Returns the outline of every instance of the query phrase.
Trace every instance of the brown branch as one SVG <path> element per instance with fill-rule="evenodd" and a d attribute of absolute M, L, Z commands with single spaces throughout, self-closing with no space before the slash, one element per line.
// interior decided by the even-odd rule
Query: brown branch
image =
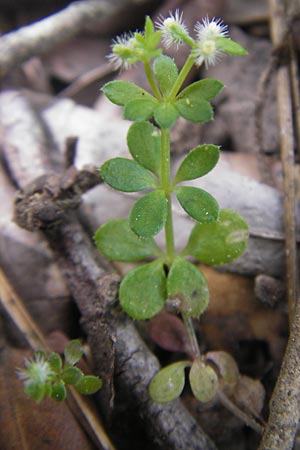
<path fill-rule="evenodd" d="M 281 65 L 277 71 L 277 92 L 279 111 L 279 121 L 281 141 L 281 152 L 284 180 L 285 202 L 286 259 L 287 273 L 287 290 L 288 294 L 291 329 L 290 336 L 280 372 L 271 400 L 269 419 L 259 447 L 260 450 L 274 449 L 281 450 L 292 450 L 300 417 L 299 405 L 300 385 L 300 305 L 298 297 L 298 281 L 296 235 L 294 166 L 293 117 L 289 73 L 289 65 Z M 271 23 L 272 39 L 275 46 L 281 45 L 286 35 L 286 26 L 287 28 L 285 5 L 283 0 L 270 0 Z"/>
<path fill-rule="evenodd" d="M 31 25 L 22 27 L 19 30 L 8 33 L 0 38 L 0 77 L 4 75 L 14 67 L 24 62 L 31 57 L 43 54 L 53 48 L 57 45 L 72 38 L 80 32 L 88 30 L 94 25 L 102 21 L 130 3 L 129 0 L 89 0 L 83 1 L 73 2 L 67 7 L 61 11 Z"/>
<path fill-rule="evenodd" d="M 137 411 L 144 421 L 145 428 L 149 434 L 161 448 L 184 449 L 214 449 L 215 447 L 179 401 L 165 405 L 154 403 L 150 398 L 148 391 L 148 384 L 159 368 L 158 361 L 149 351 L 139 336 L 130 320 L 116 307 L 119 276 L 104 272 L 100 265 L 94 248 L 75 216 L 69 209 L 67 203 L 60 203 L 60 214 L 54 214 L 58 220 L 49 221 L 49 215 L 43 223 L 45 204 L 51 211 L 56 211 L 58 204 L 46 187 L 43 191 L 31 189 L 34 183 L 17 197 L 15 219 L 19 225 L 31 231 L 38 227 L 42 230 L 54 252 L 59 265 L 66 278 L 70 291 L 81 313 L 84 326 L 87 333 L 93 358 L 97 371 L 104 381 L 105 404 L 112 401 L 111 377 L 115 368 L 115 383 L 130 396 L 131 404 L 135 404 Z"/>

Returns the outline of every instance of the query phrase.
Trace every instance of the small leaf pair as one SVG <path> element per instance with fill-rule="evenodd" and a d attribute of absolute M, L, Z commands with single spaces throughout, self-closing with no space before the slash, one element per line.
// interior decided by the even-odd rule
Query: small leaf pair
<path fill-rule="evenodd" d="M 213 368 L 206 364 L 200 359 L 195 359 L 192 364 L 190 361 L 180 361 L 172 364 L 160 370 L 153 378 L 149 386 L 149 392 L 152 399 L 157 402 L 164 403 L 176 400 L 182 393 L 185 383 L 185 369 L 190 366 L 189 379 L 191 388 L 195 398 L 201 402 L 205 403 L 213 399 L 217 393 L 218 389 L 218 378 L 216 373 Z"/>
<path fill-rule="evenodd" d="M 163 99 L 157 99 L 146 91 L 133 83 L 122 80 L 112 81 L 105 84 L 102 90 L 107 97 L 114 103 L 124 107 L 124 118 L 133 121 L 143 121 L 151 119 L 153 116 L 159 128 L 169 129 L 175 124 L 179 115 L 188 120 L 194 122 L 206 122 L 213 119 L 213 111 L 209 102 L 222 90 L 223 85 L 220 81 L 208 78 L 203 80 L 198 81 L 187 87 L 174 98 L 169 96 L 175 81 L 178 75 L 178 70 L 176 65 L 172 59 L 164 55 L 162 55 L 155 59 L 153 66 L 154 74 L 156 77 L 161 91 L 163 95 Z"/>
<path fill-rule="evenodd" d="M 199 317 L 207 307 L 209 299 L 209 293 L 206 281 L 202 273 L 192 264 L 177 256 L 170 268 L 168 275 L 165 272 L 163 261 L 159 260 L 143 265 L 134 269 L 127 274 L 121 282 L 119 294 L 121 304 L 126 313 L 135 319 L 148 319 L 160 312 L 164 305 L 166 298 L 176 299 L 180 311 L 190 317 Z"/>

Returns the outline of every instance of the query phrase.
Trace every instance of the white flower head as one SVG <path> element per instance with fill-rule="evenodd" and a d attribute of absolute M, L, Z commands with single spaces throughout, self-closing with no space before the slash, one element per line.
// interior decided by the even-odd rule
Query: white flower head
<path fill-rule="evenodd" d="M 224 37 L 228 37 L 228 32 L 227 25 L 224 24 L 221 19 L 214 19 L 210 20 L 206 17 L 200 22 L 196 22 L 195 29 L 197 37 L 196 41 L 196 45 L 193 49 L 193 53 L 195 57 L 195 64 L 199 67 L 203 62 L 207 69 L 209 65 L 215 65 L 217 61 L 221 58 L 223 52 L 217 48 L 217 38 Z"/>
<path fill-rule="evenodd" d="M 220 19 L 216 19 L 214 18 L 211 20 L 206 16 L 202 21 L 195 24 L 195 29 L 198 41 L 209 40 L 213 40 L 219 37 L 229 37 L 228 26 Z"/>
<path fill-rule="evenodd" d="M 25 362 L 26 369 L 18 369 L 18 377 L 23 381 L 25 386 L 26 386 L 32 383 L 39 384 L 43 384 L 47 382 L 50 378 L 53 373 L 49 364 L 44 358 L 44 356 L 40 354 L 36 354 L 34 359 L 25 359 L 24 364 Z"/>
<path fill-rule="evenodd" d="M 132 33 L 125 33 L 124 35 L 118 36 L 114 39 L 111 47 L 112 51 L 108 56 L 108 58 L 115 67 L 116 70 L 122 67 L 128 69 L 130 65 L 134 64 L 136 61 L 136 39 Z"/>
<path fill-rule="evenodd" d="M 166 17 L 161 16 L 156 23 L 157 28 L 162 31 L 162 38 L 165 46 L 168 48 L 174 45 L 178 48 L 180 44 L 181 45 L 187 42 L 190 38 L 188 31 L 188 29 L 185 24 L 183 20 L 183 13 L 176 9 L 175 13 L 169 12 L 169 17 L 165 18 Z"/>

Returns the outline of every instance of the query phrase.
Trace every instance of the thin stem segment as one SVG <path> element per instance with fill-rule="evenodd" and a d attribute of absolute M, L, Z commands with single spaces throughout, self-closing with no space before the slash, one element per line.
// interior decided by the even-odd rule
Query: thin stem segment
<path fill-rule="evenodd" d="M 194 359 L 200 358 L 201 355 L 197 339 L 191 317 L 183 313 L 182 312 L 182 317 L 189 337 L 191 348 L 191 352 Z"/>
<path fill-rule="evenodd" d="M 145 61 L 144 64 L 145 72 L 150 86 L 154 94 L 158 100 L 162 100 L 162 95 L 157 85 L 152 73 L 151 67 L 149 61 Z"/>
<path fill-rule="evenodd" d="M 170 166 L 170 129 L 161 129 L 161 172 L 160 176 L 161 182 L 161 186 L 165 193 L 167 198 L 168 204 L 167 218 L 165 225 L 165 229 L 166 249 L 168 262 L 170 263 L 173 261 L 175 254 L 174 236 L 173 227 L 172 211 L 171 194 Z"/>
<path fill-rule="evenodd" d="M 170 100 L 174 100 L 181 87 L 185 80 L 193 65 L 195 61 L 195 58 L 192 53 L 191 53 L 187 59 L 180 72 L 178 76 L 168 97 Z"/>

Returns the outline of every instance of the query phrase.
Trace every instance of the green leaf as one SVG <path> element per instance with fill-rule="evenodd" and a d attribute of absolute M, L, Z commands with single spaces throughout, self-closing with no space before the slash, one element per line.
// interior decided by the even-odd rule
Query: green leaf
<path fill-rule="evenodd" d="M 181 394 L 184 387 L 185 381 L 185 368 L 190 365 L 189 361 L 180 361 L 167 366 L 160 370 L 153 378 L 150 383 L 149 388 L 149 392 L 151 397 L 155 402 L 162 403 L 170 402 L 178 398 Z"/>
<path fill-rule="evenodd" d="M 156 78 L 159 84 L 161 90 L 164 95 L 167 96 L 171 90 L 178 76 L 178 69 L 173 59 L 165 55 L 162 55 L 155 59 L 153 66 L 153 70 Z"/>
<path fill-rule="evenodd" d="M 157 175 L 159 175 L 161 154 L 160 143 L 160 134 L 158 129 L 148 122 L 136 122 L 130 126 L 127 136 L 127 144 L 130 152 L 134 159 L 140 164 Z"/>
<path fill-rule="evenodd" d="M 180 301 L 180 311 L 189 316 L 198 318 L 208 306 L 209 298 L 209 292 L 206 280 L 200 270 L 195 265 L 177 256 L 171 267 L 167 280 L 167 290 L 169 298 L 175 298 Z"/>
<path fill-rule="evenodd" d="M 243 56 L 248 54 L 247 50 L 239 44 L 229 38 L 221 37 L 217 37 L 216 40 L 216 46 L 217 48 L 225 53 L 232 55 L 239 55 Z"/>
<path fill-rule="evenodd" d="M 124 219 L 116 219 L 108 222 L 100 227 L 96 232 L 94 238 L 97 247 L 102 254 L 109 259 L 115 261 L 130 262 L 139 261 L 151 256 L 158 256 L 161 252 L 154 240 L 151 238 L 139 238 L 132 230 L 129 225 L 128 220 Z"/>
<path fill-rule="evenodd" d="M 214 145 L 205 144 L 192 149 L 182 162 L 178 170 L 174 180 L 174 184 L 176 184 L 183 181 L 195 179 L 203 176 L 209 172 L 214 168 L 218 161 L 219 157 L 219 147 Z"/>
<path fill-rule="evenodd" d="M 129 192 L 133 192 L 140 191 L 156 187 L 156 183 L 152 175 L 138 163 L 129 159 L 117 157 L 109 160 L 104 163 L 99 170 L 104 181 L 113 188 L 120 191 Z"/>
<path fill-rule="evenodd" d="M 80 393 L 85 395 L 89 395 L 93 394 L 99 390 L 102 386 L 102 381 L 99 377 L 91 375 L 84 375 L 80 380 L 75 386 L 76 390 Z"/>
<path fill-rule="evenodd" d="M 62 367 L 62 360 L 59 354 L 53 352 L 52 354 L 51 352 L 47 358 L 48 364 L 49 362 L 50 367 L 53 372 L 58 373 L 61 371 Z"/>
<path fill-rule="evenodd" d="M 121 306 L 129 316 L 135 319 L 147 319 L 157 314 L 163 308 L 166 297 L 166 277 L 163 265 L 163 263 L 159 261 L 155 261 L 150 263 L 140 266 L 130 271 L 124 278 L 121 283 L 119 293 Z"/>
<path fill-rule="evenodd" d="M 205 100 L 200 99 L 196 98 L 183 98 L 178 100 L 175 104 L 181 116 L 190 121 L 195 122 L 205 122 L 209 121 L 213 119 L 213 110 L 209 102 Z"/>
<path fill-rule="evenodd" d="M 197 359 L 193 363 L 189 375 L 190 385 L 193 393 L 198 401 L 205 403 L 213 399 L 217 393 L 218 387 L 218 378 L 216 373 L 213 368 L 209 366 L 204 364 L 201 360 Z"/>
<path fill-rule="evenodd" d="M 62 375 L 62 379 L 66 384 L 73 385 L 77 384 L 81 379 L 83 376 L 83 374 L 81 370 L 76 367 L 72 367 L 67 367 L 63 370 Z"/>
<path fill-rule="evenodd" d="M 150 17 L 148 15 L 146 18 L 145 24 L 145 28 L 144 35 L 146 39 L 150 38 L 155 32 L 155 28 L 153 23 Z"/>
<path fill-rule="evenodd" d="M 83 354 L 82 345 L 80 341 L 81 340 L 75 339 L 74 340 L 70 340 L 66 345 L 64 352 L 65 358 L 67 364 L 72 365 L 76 364 L 81 358 Z"/>
<path fill-rule="evenodd" d="M 194 99 L 210 101 L 223 89 L 224 85 L 218 80 L 210 78 L 204 79 L 191 84 L 178 94 L 177 98 L 180 99 L 190 99 L 190 100 Z"/>
<path fill-rule="evenodd" d="M 113 103 L 123 106 L 132 101 L 132 100 L 143 99 L 150 99 L 154 100 L 154 97 L 146 91 L 135 84 L 127 81 L 121 80 L 115 80 L 117 81 L 112 81 L 105 84 L 101 89 L 108 99 Z"/>
<path fill-rule="evenodd" d="M 64 400 L 66 397 L 66 389 L 64 383 L 61 381 L 56 381 L 52 386 L 51 398 L 56 401 L 60 402 Z"/>
<path fill-rule="evenodd" d="M 170 103 L 160 103 L 155 107 L 154 112 L 154 118 L 156 122 L 160 127 L 161 128 L 168 129 L 172 127 L 176 122 L 179 115 L 178 111 L 174 105 Z"/>
<path fill-rule="evenodd" d="M 164 192 L 160 190 L 156 190 L 149 193 L 139 199 L 133 206 L 130 212 L 129 223 L 131 228 L 138 236 L 147 238 L 156 235 L 163 227 L 166 220 L 168 202 Z"/>
<path fill-rule="evenodd" d="M 28 395 L 38 403 L 44 398 L 45 394 L 45 383 L 39 383 L 31 382 L 24 386 L 24 392 Z"/>
<path fill-rule="evenodd" d="M 124 112 L 124 118 L 128 120 L 135 121 L 142 121 L 150 119 L 152 117 L 154 108 L 157 103 L 156 99 L 150 99 L 136 99 L 129 102 L 125 105 Z"/>
<path fill-rule="evenodd" d="M 209 224 L 196 224 L 191 234 L 187 247 L 183 253 L 193 256 L 202 262 L 209 265 L 213 265 L 229 263 L 240 256 L 244 251 L 247 245 L 249 232 L 248 226 L 244 219 L 237 213 L 230 210 L 225 209 L 220 211 L 219 220 Z"/>
<path fill-rule="evenodd" d="M 183 208 L 192 218 L 201 223 L 208 223 L 216 221 L 218 219 L 219 211 L 219 207 L 217 201 L 207 192 L 199 188 L 187 186 L 177 186 L 174 190 L 178 200 Z"/>

